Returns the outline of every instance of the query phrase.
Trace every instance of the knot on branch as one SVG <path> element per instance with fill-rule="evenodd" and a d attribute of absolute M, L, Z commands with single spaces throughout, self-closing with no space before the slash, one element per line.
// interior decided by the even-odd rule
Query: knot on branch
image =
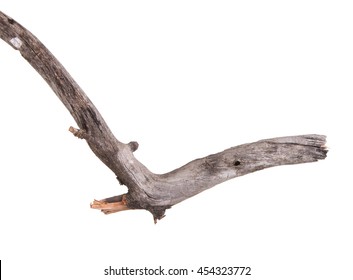
<path fill-rule="evenodd" d="M 138 142 L 134 141 L 132 141 L 128 143 L 128 145 L 131 151 L 134 152 L 138 149 L 139 145 Z"/>
<path fill-rule="evenodd" d="M 233 163 L 234 166 L 238 166 L 242 164 L 241 163 L 239 160 L 235 160 Z"/>

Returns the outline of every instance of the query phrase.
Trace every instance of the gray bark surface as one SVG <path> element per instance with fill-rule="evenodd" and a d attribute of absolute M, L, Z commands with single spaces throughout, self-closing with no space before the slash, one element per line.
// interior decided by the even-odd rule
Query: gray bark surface
<path fill-rule="evenodd" d="M 133 153 L 138 147 L 137 141 L 125 144 L 117 140 L 92 102 L 61 64 L 37 38 L 13 19 L 0 12 L 0 37 L 22 55 L 43 78 L 66 107 L 78 125 L 79 129 L 70 127 L 70 131 L 76 136 L 86 140 L 89 146 L 98 158 L 113 171 L 120 183 L 126 185 L 129 193 L 101 200 L 96 200 L 91 204 L 92 208 L 99 209 L 107 214 L 130 209 L 145 209 L 151 212 L 156 222 L 164 216 L 165 210 L 182 201 L 216 185 L 233 178 L 273 166 L 314 162 L 325 158 L 327 153 L 325 136 L 316 134 L 276 138 L 263 140 L 230 148 L 225 151 L 194 160 L 175 170 L 165 174 L 154 174 L 135 158 Z"/>

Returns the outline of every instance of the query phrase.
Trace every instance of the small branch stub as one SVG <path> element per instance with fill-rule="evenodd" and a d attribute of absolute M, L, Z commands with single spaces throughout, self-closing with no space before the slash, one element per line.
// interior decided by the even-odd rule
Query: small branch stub
<path fill-rule="evenodd" d="M 134 141 L 130 142 L 129 141 L 128 145 L 130 148 L 132 152 L 134 152 L 138 149 L 139 145 L 138 142 Z"/>
<path fill-rule="evenodd" d="M 88 137 L 87 133 L 83 130 L 77 129 L 71 126 L 70 125 L 69 130 L 72 133 L 74 133 L 72 134 L 80 139 L 87 139 Z"/>

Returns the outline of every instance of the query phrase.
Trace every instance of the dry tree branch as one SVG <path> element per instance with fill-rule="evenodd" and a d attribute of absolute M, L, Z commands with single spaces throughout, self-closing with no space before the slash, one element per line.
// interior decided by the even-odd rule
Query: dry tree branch
<path fill-rule="evenodd" d="M 98 158 L 114 172 L 119 182 L 127 186 L 129 193 L 93 202 L 90 206 L 107 214 L 130 209 L 146 209 L 152 213 L 155 221 L 163 217 L 166 209 L 186 199 L 227 180 L 266 168 L 281 165 L 304 163 L 325 159 L 327 152 L 325 145 L 326 137 L 321 135 L 306 135 L 268 139 L 253 143 L 236 146 L 219 153 L 195 160 L 173 171 L 162 175 L 152 173 L 134 157 L 133 153 L 138 147 L 137 141 L 125 144 L 117 140 L 94 105 L 61 64 L 37 38 L 13 19 L 0 12 L 0 37 L 22 55 L 45 80 L 69 111 L 80 129 L 70 127 L 70 131 L 76 136 L 86 140 L 89 146 Z"/>

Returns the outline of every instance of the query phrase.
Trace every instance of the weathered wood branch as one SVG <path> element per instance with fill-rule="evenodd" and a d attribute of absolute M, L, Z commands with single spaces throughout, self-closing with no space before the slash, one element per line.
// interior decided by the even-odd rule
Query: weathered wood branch
<path fill-rule="evenodd" d="M 155 174 L 151 172 L 134 157 L 133 153 L 138 147 L 137 141 L 125 144 L 117 140 L 96 108 L 83 91 L 60 63 L 36 37 L 13 19 L 0 12 L 0 37 L 22 55 L 45 80 L 69 111 L 80 129 L 70 127 L 70 131 L 76 136 L 86 140 L 89 146 L 98 158 L 114 172 L 120 183 L 128 187 L 129 193 L 93 202 L 90 207 L 101 210 L 107 214 L 130 209 L 146 209 L 153 214 L 155 221 L 163 217 L 166 209 L 186 199 L 227 180 L 266 168 L 281 165 L 315 162 L 326 157 L 327 151 L 325 145 L 326 137 L 321 135 L 306 135 L 268 139 L 231 148 L 219 153 L 195 160 L 175 170 L 165 174 Z"/>

